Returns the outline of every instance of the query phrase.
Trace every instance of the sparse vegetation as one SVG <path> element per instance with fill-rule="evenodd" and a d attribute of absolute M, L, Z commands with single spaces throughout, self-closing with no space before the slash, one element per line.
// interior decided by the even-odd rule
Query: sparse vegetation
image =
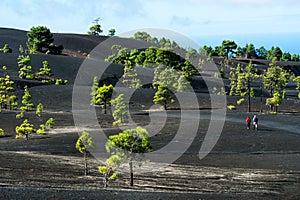
<path fill-rule="evenodd" d="M 104 177 L 104 187 L 108 187 L 108 183 L 110 180 L 114 180 L 117 179 L 117 170 L 122 162 L 122 158 L 118 155 L 112 155 L 105 161 L 105 165 L 100 166 L 99 165 L 98 170 Z"/>
<path fill-rule="evenodd" d="M 270 64 L 269 68 L 267 70 L 263 76 L 263 80 L 264 88 L 268 89 L 272 97 L 267 100 L 266 104 L 270 107 L 270 111 L 277 112 L 277 109 L 280 104 L 285 97 L 285 93 L 286 93 L 285 87 L 286 87 L 290 78 L 291 74 L 285 70 L 281 67 L 276 65 L 277 60 L 275 57 Z"/>
<path fill-rule="evenodd" d="M 29 111 L 34 110 L 32 109 L 36 106 L 32 103 L 32 98 L 27 85 L 24 88 L 24 95 L 22 97 L 22 105 L 20 109 L 23 111 Z"/>
<path fill-rule="evenodd" d="M 10 48 L 8 44 L 6 44 L 2 47 L 4 48 L 0 48 L 0 53 L 1 51 L 6 54 L 7 53 L 12 53 L 12 49 Z"/>
<path fill-rule="evenodd" d="M 5 135 L 5 133 L 3 129 L 1 127 L 0 130 L 0 137 L 6 136 Z"/>
<path fill-rule="evenodd" d="M 78 139 L 75 146 L 78 151 L 84 155 L 84 174 L 86 177 L 88 173 L 87 158 L 87 153 L 91 151 L 95 148 L 94 143 L 92 138 L 87 131 L 83 131 L 81 136 Z"/>
<path fill-rule="evenodd" d="M 45 127 L 46 129 L 50 129 L 54 127 L 56 123 L 54 119 L 55 118 L 50 117 L 52 118 L 49 118 L 45 123 Z"/>
<path fill-rule="evenodd" d="M 39 118 L 41 118 L 44 112 L 44 108 L 43 104 L 40 103 L 37 105 L 36 114 Z"/>
<path fill-rule="evenodd" d="M 18 105 L 17 101 L 17 97 L 13 93 L 15 90 L 14 85 L 15 85 L 14 81 L 11 80 L 10 76 L 6 74 L 5 77 L 0 77 L 0 110 L 2 109 L 6 109 L 15 110 Z M 4 66 L 3 69 L 6 70 L 6 66 Z"/>
<path fill-rule="evenodd" d="M 110 102 L 114 108 L 113 114 L 112 114 L 114 119 L 113 126 L 120 126 L 124 125 L 128 123 L 128 109 L 124 101 L 124 94 L 120 94 L 119 96 L 114 99 L 113 98 Z"/>
<path fill-rule="evenodd" d="M 134 176 L 133 171 L 133 163 L 134 161 L 138 161 L 138 155 L 142 155 L 142 154 L 151 152 L 152 151 L 152 147 L 150 143 L 149 136 L 149 135 L 146 129 L 139 127 L 137 127 L 133 129 L 129 129 L 122 132 L 117 135 L 109 136 L 109 140 L 106 144 L 106 148 L 108 152 L 112 153 L 113 155 L 117 155 L 121 157 L 122 158 L 122 162 L 126 162 L 129 164 L 130 176 L 130 186 L 133 186 L 133 180 Z"/>
<path fill-rule="evenodd" d="M 56 79 L 55 82 L 56 85 L 66 85 L 68 82 L 68 80 L 60 79 Z"/>
<path fill-rule="evenodd" d="M 236 108 L 237 107 L 233 105 L 229 105 L 226 107 L 230 110 L 235 110 Z"/>
<path fill-rule="evenodd" d="M 92 95 L 92 100 L 93 102 L 93 98 L 95 98 L 95 105 L 102 105 L 105 115 L 107 112 L 107 106 L 110 105 L 111 102 L 110 102 L 112 95 L 112 94 L 114 90 L 113 86 L 111 84 L 107 86 L 105 84 L 102 86 L 97 88 L 96 92 L 95 97 L 93 97 Z M 93 96 L 93 92 L 92 90 L 92 94 Z M 96 88 L 91 88 L 94 89 Z M 94 85 L 93 87 L 95 87 Z"/>
<path fill-rule="evenodd" d="M 36 131 L 37 134 L 42 135 L 46 135 L 45 125 L 44 124 L 40 124 L 40 128 Z"/>
<path fill-rule="evenodd" d="M 29 123 L 28 119 L 27 120 L 26 118 L 20 126 L 16 126 L 16 131 L 17 135 L 16 138 L 18 138 L 22 136 L 26 136 L 25 137 L 27 141 L 29 139 L 29 135 L 35 132 L 35 129 L 33 124 Z"/>
<path fill-rule="evenodd" d="M 43 65 L 44 66 L 39 69 L 39 72 L 36 73 L 35 78 L 42 81 L 42 82 L 47 83 L 53 83 L 54 81 L 54 80 L 50 78 L 53 76 L 52 71 L 49 65 L 48 60 L 47 62 L 46 60 L 42 62 Z"/>

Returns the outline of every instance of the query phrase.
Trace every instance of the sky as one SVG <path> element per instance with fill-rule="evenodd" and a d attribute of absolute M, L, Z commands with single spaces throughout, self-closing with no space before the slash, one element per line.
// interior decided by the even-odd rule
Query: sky
<path fill-rule="evenodd" d="M 257 48 L 262 45 L 269 49 L 272 45 L 281 47 L 283 51 L 287 51 L 300 54 L 300 0 L 12 0 L 0 0 L 0 27 L 13 28 L 28 30 L 33 26 L 41 25 L 46 26 L 54 33 L 78 33 L 85 34 L 95 18 L 101 18 L 99 22 L 104 30 L 103 34 L 107 34 L 109 29 L 116 28 L 116 35 L 133 30 L 148 28 L 157 29 L 167 29 L 181 34 L 196 42 L 199 46 L 208 45 L 215 46 L 221 44 L 222 40 L 227 39 L 231 39 L 236 41 L 238 45 L 243 46 L 247 43 L 253 43 Z"/>

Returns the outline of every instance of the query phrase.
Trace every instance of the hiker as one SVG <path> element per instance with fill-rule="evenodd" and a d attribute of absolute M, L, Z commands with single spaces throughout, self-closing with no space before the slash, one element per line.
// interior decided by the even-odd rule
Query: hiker
<path fill-rule="evenodd" d="M 250 129 L 251 119 L 249 116 L 246 118 L 246 121 L 247 129 L 251 130 Z"/>
<path fill-rule="evenodd" d="M 256 115 L 254 115 L 253 120 L 253 129 L 255 130 L 256 129 L 257 131 L 258 125 L 258 119 Z"/>

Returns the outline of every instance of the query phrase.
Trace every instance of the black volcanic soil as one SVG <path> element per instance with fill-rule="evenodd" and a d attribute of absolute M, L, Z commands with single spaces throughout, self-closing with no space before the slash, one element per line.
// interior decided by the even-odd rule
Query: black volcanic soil
<path fill-rule="evenodd" d="M 94 199 L 98 197 L 102 199 L 119 199 L 181 199 L 185 196 L 188 200 L 201 198 L 208 199 L 232 198 L 245 199 L 295 199 L 300 197 L 299 189 L 300 185 L 300 135 L 293 130 L 293 126 L 298 127 L 299 115 L 286 115 L 280 114 L 276 116 L 260 115 L 261 123 L 273 122 L 283 126 L 287 125 L 286 129 L 291 128 L 292 132 L 267 126 L 260 126 L 258 131 L 246 130 L 243 121 L 245 113 L 228 112 L 226 122 L 220 138 L 211 153 L 201 161 L 198 157 L 198 153 L 209 122 L 205 119 L 201 119 L 198 133 L 191 147 L 173 164 L 146 163 L 140 168 L 135 169 L 140 172 L 135 177 L 135 185 L 132 189 L 128 185 L 128 175 L 126 165 L 120 171 L 120 176 L 118 180 L 110 183 L 109 189 L 103 189 L 101 173 L 97 172 L 97 166 L 101 163 L 96 159 L 90 156 L 89 165 L 90 173 L 88 177 L 83 177 L 83 170 L 82 155 L 75 148 L 75 144 L 78 134 L 74 128 L 71 112 L 48 112 L 45 117 L 52 116 L 57 120 L 57 126 L 45 136 L 32 135 L 28 142 L 24 139 L 14 139 L 14 131 L 9 131 L 6 137 L 0 139 L 0 162 L 1 174 L 0 178 L 1 192 L 0 197 L 17 199 L 46 197 L 50 199 L 63 199 L 67 197 L 73 199 Z M 178 119 L 170 117 L 164 129 L 158 135 L 151 137 L 151 142 L 154 148 L 164 145 L 173 138 L 172 133 L 176 132 Z M 0 116 L 2 128 L 10 130 L 14 121 L 15 113 L 3 111 Z M 107 134 L 115 134 L 116 130 L 110 128 L 111 116 L 97 113 Z M 133 112 L 132 117 L 135 122 L 144 125 L 149 119 L 147 115 L 141 115 L 141 112 Z M 27 116 L 35 123 L 33 113 Z M 203 116 L 210 111 L 202 111 Z M 288 123 L 284 120 L 289 117 Z"/>

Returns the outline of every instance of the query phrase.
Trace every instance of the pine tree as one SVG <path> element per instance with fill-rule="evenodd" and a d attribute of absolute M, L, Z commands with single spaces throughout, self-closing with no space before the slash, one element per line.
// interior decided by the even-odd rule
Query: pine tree
<path fill-rule="evenodd" d="M 52 71 L 49 65 L 48 61 L 43 61 L 42 63 L 43 65 L 44 66 L 39 69 L 39 72 L 36 73 L 36 78 L 41 80 L 42 82 L 47 83 L 52 83 L 55 81 L 50 78 L 53 76 Z"/>
<path fill-rule="evenodd" d="M 106 148 L 108 152 L 117 155 L 121 156 L 122 160 L 122 162 L 128 162 L 130 171 L 130 186 L 133 186 L 133 163 L 134 161 L 138 161 L 138 158 L 136 154 L 140 154 L 141 155 L 145 153 L 148 153 L 152 151 L 152 146 L 151 146 L 148 132 L 146 129 L 139 127 L 135 127 L 137 128 L 129 129 L 125 130 L 117 135 L 115 135 L 109 136 L 108 142 L 106 144 Z"/>
<path fill-rule="evenodd" d="M 0 137 L 6 136 L 5 135 L 5 133 L 3 129 L 1 127 L 0 130 Z"/>
<path fill-rule="evenodd" d="M 37 105 L 36 114 L 39 118 L 41 118 L 44 112 L 44 108 L 43 104 L 40 103 Z"/>
<path fill-rule="evenodd" d="M 91 94 L 91 105 L 96 105 L 96 99 L 97 91 L 99 87 L 98 78 L 96 75 L 93 80 L 92 86 L 91 89 L 92 90 L 90 96 Z"/>
<path fill-rule="evenodd" d="M 266 104 L 270 105 L 271 111 L 273 111 L 277 112 L 277 109 L 281 103 L 285 96 L 286 90 L 285 92 L 285 87 L 286 87 L 290 78 L 291 74 L 285 70 L 281 67 L 276 65 L 277 59 L 273 58 L 272 62 L 271 62 L 269 67 L 263 76 L 263 80 L 264 88 L 268 90 L 269 90 L 271 96 Z"/>
<path fill-rule="evenodd" d="M 16 99 L 17 101 L 17 97 L 12 93 L 15 91 L 14 85 L 14 81 L 11 80 L 9 75 L 6 75 L 4 78 L 0 77 L 0 108 L 4 108 L 6 109 L 9 107 L 10 110 L 16 109 L 17 104 Z"/>
<path fill-rule="evenodd" d="M 168 106 L 169 104 L 174 102 L 174 99 L 172 97 L 172 91 L 166 87 L 162 85 L 159 85 L 157 90 L 153 98 L 153 102 L 156 104 L 162 103 L 163 105 L 163 107 L 166 111 L 168 108 Z"/>
<path fill-rule="evenodd" d="M 122 81 L 125 86 L 129 88 L 140 88 L 142 87 L 141 82 L 137 75 L 135 67 L 132 65 L 130 61 L 125 61 L 124 70 L 123 79 Z"/>
<path fill-rule="evenodd" d="M 35 107 L 33 103 L 32 102 L 32 98 L 27 85 L 24 88 L 24 95 L 22 97 L 22 105 L 20 109 L 23 111 L 30 111 Z"/>
<path fill-rule="evenodd" d="M 20 43 L 19 48 L 19 53 L 23 54 L 24 52 L 25 54 L 25 51 L 22 45 Z"/>
<path fill-rule="evenodd" d="M 45 127 L 46 129 L 50 129 L 53 128 L 53 127 L 56 123 L 54 119 L 54 117 L 53 119 L 52 117 L 48 119 L 45 123 Z"/>
<path fill-rule="evenodd" d="M 113 113 L 114 122 L 113 123 L 114 126 L 123 125 L 125 125 L 128 121 L 128 109 L 124 101 L 124 94 L 120 94 L 117 98 L 111 100 L 110 102 L 114 107 L 115 109 Z"/>
<path fill-rule="evenodd" d="M 104 85 L 98 88 L 96 92 L 95 105 L 102 105 L 103 107 L 104 112 L 106 115 L 107 110 L 107 106 L 110 105 L 110 101 L 112 94 L 114 90 L 113 86 L 111 84 L 107 86 L 104 83 Z"/>
<path fill-rule="evenodd" d="M 31 60 L 29 56 L 19 55 L 18 58 L 19 74 L 19 78 L 33 79 L 34 78 L 34 74 L 32 72 L 32 68 L 33 67 L 29 66 L 31 62 Z"/>
<path fill-rule="evenodd" d="M 82 133 L 82 134 L 78 139 L 75 146 L 78 151 L 84 155 L 84 173 L 86 177 L 88 173 L 87 160 L 87 153 L 94 149 L 95 148 L 94 143 L 92 138 L 87 131 L 84 130 Z"/>
<path fill-rule="evenodd" d="M 28 119 L 25 119 L 21 125 L 16 127 L 16 133 L 19 134 L 15 137 L 18 138 L 21 136 L 25 136 L 27 141 L 29 139 L 29 135 L 34 132 L 35 132 L 34 125 L 30 123 L 29 123 Z"/>
<path fill-rule="evenodd" d="M 117 173 L 116 171 L 119 167 L 122 161 L 122 158 L 118 155 L 112 155 L 106 160 L 105 165 L 99 166 L 98 169 L 99 172 L 104 175 L 104 187 L 107 187 L 108 185 L 108 181 L 111 180 L 115 180 L 117 177 Z"/>

